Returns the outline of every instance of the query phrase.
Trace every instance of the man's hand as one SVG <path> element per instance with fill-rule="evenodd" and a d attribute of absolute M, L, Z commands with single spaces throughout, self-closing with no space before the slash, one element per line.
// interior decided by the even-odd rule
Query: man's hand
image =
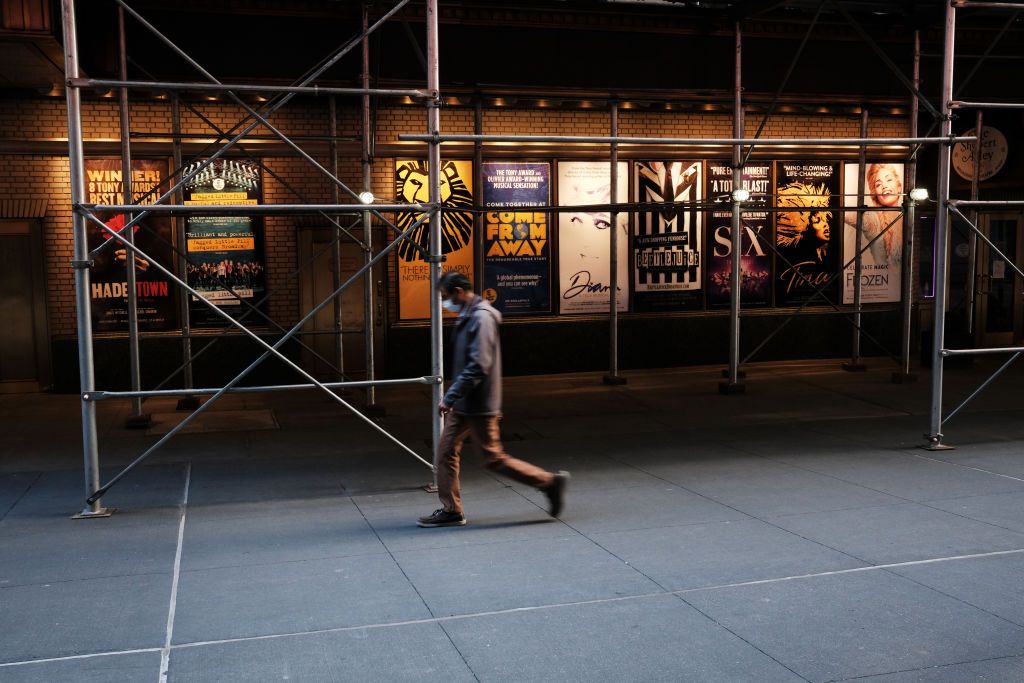
<path fill-rule="evenodd" d="M 442 399 L 438 405 L 438 411 L 441 416 L 443 416 L 452 411 L 452 406 L 448 404 Z"/>

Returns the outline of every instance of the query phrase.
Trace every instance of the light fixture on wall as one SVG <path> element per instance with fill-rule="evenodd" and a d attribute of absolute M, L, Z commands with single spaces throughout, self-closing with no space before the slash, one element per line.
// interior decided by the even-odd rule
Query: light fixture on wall
<path fill-rule="evenodd" d="M 738 188 L 732 191 L 732 201 L 739 203 L 745 202 L 749 200 L 751 195 L 749 190 L 744 188 Z"/>
<path fill-rule="evenodd" d="M 916 202 L 922 202 L 928 200 L 929 196 L 929 192 L 927 188 L 914 188 L 910 190 L 909 195 L 910 199 Z"/>
<path fill-rule="evenodd" d="M 367 205 L 371 204 L 375 201 L 375 197 L 372 192 L 368 191 L 363 191 L 358 194 L 358 198 L 361 203 Z"/>

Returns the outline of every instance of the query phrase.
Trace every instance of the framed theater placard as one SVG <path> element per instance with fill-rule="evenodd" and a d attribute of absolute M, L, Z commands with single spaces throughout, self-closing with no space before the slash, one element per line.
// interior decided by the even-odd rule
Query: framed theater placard
<path fill-rule="evenodd" d="M 878 210 L 863 212 L 861 247 L 862 251 L 861 290 L 861 302 L 868 303 L 898 302 L 901 298 L 902 251 L 903 243 L 903 216 L 902 212 L 904 177 L 903 163 L 880 162 L 866 164 L 865 181 L 865 206 Z M 847 211 L 844 215 L 844 244 L 843 263 L 850 262 L 843 272 L 843 304 L 854 303 L 855 264 L 854 259 L 857 252 L 857 212 Z M 859 164 L 847 163 L 844 170 L 844 205 L 850 209 L 857 206 Z"/>
<path fill-rule="evenodd" d="M 467 211 L 447 211 L 442 214 L 441 233 L 441 251 L 445 258 L 441 271 L 459 270 L 473 281 L 473 175 L 472 162 L 467 160 L 448 160 L 441 163 L 440 174 L 440 200 L 445 207 Z M 426 220 L 414 229 L 409 240 L 405 240 L 397 246 L 398 312 L 400 320 L 416 320 L 430 318 L 430 265 L 424 257 L 430 250 L 430 221 Z M 427 162 L 422 160 L 398 159 L 395 166 L 395 188 L 397 200 L 407 203 L 429 203 L 429 182 Z M 421 215 L 416 212 L 397 213 L 396 226 L 405 232 Z"/>
<path fill-rule="evenodd" d="M 825 299 L 815 294 L 819 290 L 833 302 L 836 288 L 835 282 L 840 266 L 840 167 L 838 162 L 812 160 L 808 161 L 776 161 L 775 166 L 775 204 L 779 210 L 775 215 L 775 242 L 777 251 L 775 265 L 775 305 L 780 306 L 799 305 L 813 299 L 812 305 L 826 304 Z"/>
<path fill-rule="evenodd" d="M 529 207 L 542 207 L 550 202 L 550 164 L 543 162 L 484 162 L 482 196 L 485 210 L 483 219 L 484 271 L 482 296 L 505 315 L 516 315 L 551 312 L 551 246 L 549 231 L 549 214 L 544 211 L 533 211 Z"/>
<path fill-rule="evenodd" d="M 703 199 L 703 161 L 656 160 L 635 162 L 634 198 L 636 202 L 675 204 L 658 209 L 642 210 L 635 214 L 633 245 L 633 310 L 640 312 L 698 309 L 703 307 L 702 288 L 703 284 L 702 235 L 703 212 L 697 204 Z"/>
<path fill-rule="evenodd" d="M 187 217 L 186 232 L 188 262 L 186 268 L 189 285 L 199 292 L 200 297 L 191 296 L 190 315 L 196 325 L 222 325 L 225 321 L 203 301 L 214 305 L 236 318 L 250 311 L 250 305 L 265 311 L 265 305 L 260 302 L 266 291 L 263 218 L 257 216 L 245 215 L 195 215 Z M 184 185 L 184 204 L 200 207 L 204 205 L 225 205 L 251 206 L 262 204 L 262 185 L 259 165 L 247 160 L 217 159 Z M 246 320 L 257 325 L 261 322 L 258 316 L 250 314 Z M 190 173 L 190 167 L 185 167 L 183 175 Z"/>
<path fill-rule="evenodd" d="M 743 168 L 742 186 L 751 193 L 741 216 L 741 237 L 740 276 L 741 302 L 743 307 L 765 307 L 771 305 L 772 289 L 772 221 L 769 212 L 756 210 L 760 206 L 766 207 L 771 203 L 772 180 L 772 164 L 768 162 L 749 163 Z M 725 161 L 708 161 L 708 200 L 719 204 L 708 212 L 707 279 L 707 300 L 709 308 L 724 308 L 730 306 L 732 261 L 732 212 L 733 170 Z"/>
<path fill-rule="evenodd" d="M 122 243 L 111 244 L 96 259 L 90 271 L 90 291 L 92 324 L 94 332 L 128 333 L 127 264 L 133 262 L 135 267 L 138 325 L 139 331 L 166 331 L 178 327 L 177 289 L 163 273 L 153 266 L 152 260 L 173 272 L 173 223 L 169 216 L 150 215 L 133 228 L 133 243 L 149 257 L 133 256 Z M 125 204 L 121 159 L 86 159 L 84 163 L 85 173 L 85 200 L 92 204 Z M 132 202 L 150 204 L 167 189 L 168 164 L 166 160 L 132 159 Z M 114 237 L 91 222 L 86 222 L 90 251 Z M 111 229 L 118 231 L 125 226 L 125 214 L 106 214 L 98 217 Z"/>
<path fill-rule="evenodd" d="M 559 264 L 559 309 L 561 313 L 608 313 L 610 306 L 610 232 L 612 228 L 609 211 L 582 208 L 574 212 L 559 212 L 558 260 Z M 610 186 L 611 176 L 610 161 L 559 161 L 558 166 L 558 205 L 562 207 L 606 205 L 611 200 Z M 628 260 L 628 212 L 618 213 L 614 229 L 618 231 L 617 254 L 617 311 L 628 310 L 629 265 Z M 617 168 L 618 181 L 616 201 L 622 203 L 628 202 L 628 163 L 619 161 Z"/>

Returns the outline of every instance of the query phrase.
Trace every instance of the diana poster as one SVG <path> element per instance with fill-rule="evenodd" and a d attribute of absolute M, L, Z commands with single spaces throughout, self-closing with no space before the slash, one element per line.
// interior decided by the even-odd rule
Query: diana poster
<path fill-rule="evenodd" d="M 442 161 L 440 172 L 440 201 L 448 209 L 467 209 L 467 211 L 446 211 L 442 214 L 441 231 L 441 251 L 445 258 L 441 268 L 444 273 L 453 270 L 461 271 L 473 281 L 473 180 L 472 161 Z M 430 318 L 430 265 L 426 259 L 430 246 L 429 220 L 421 223 L 413 230 L 410 236 L 396 247 L 397 263 L 399 317 L 402 321 Z M 397 160 L 395 170 L 396 196 L 402 203 L 429 203 L 429 183 L 427 162 L 419 160 Z M 397 214 L 396 224 L 403 232 L 412 226 L 421 215 L 418 211 Z"/>
<path fill-rule="evenodd" d="M 757 207 L 767 207 L 771 201 L 772 183 L 772 167 L 770 163 L 755 163 L 744 166 L 741 185 L 751 193 L 741 217 L 740 258 L 740 278 L 741 304 L 745 307 L 765 307 L 771 305 L 772 275 L 772 242 L 770 214 L 766 211 L 757 211 Z M 707 300 L 709 308 L 729 307 L 731 298 L 732 248 L 732 223 L 731 196 L 733 189 L 733 169 L 723 161 L 708 162 L 708 197 L 712 201 L 721 203 L 721 208 L 708 212 Z"/>
<path fill-rule="evenodd" d="M 633 250 L 633 310 L 645 312 L 702 308 L 702 212 L 696 203 L 703 199 L 703 161 L 642 161 L 635 164 L 634 196 L 638 202 L 674 204 L 657 209 L 637 212 L 636 217 Z"/>
<path fill-rule="evenodd" d="M 484 214 L 484 284 L 483 295 L 505 315 L 551 313 L 550 252 L 548 214 L 543 211 L 531 211 L 530 207 L 546 206 L 550 198 L 550 165 L 546 163 L 522 163 L 488 162 L 483 164 L 483 205 L 487 210 Z"/>
<path fill-rule="evenodd" d="M 578 212 L 559 212 L 559 296 L 561 313 L 608 313 L 610 304 L 610 234 L 612 227 L 609 212 L 581 208 Z M 610 162 L 586 161 L 558 162 L 558 205 L 566 207 L 610 204 Z M 613 228 L 618 231 L 617 254 L 617 311 L 628 310 L 629 265 L 628 260 L 628 213 L 624 211 L 617 216 L 617 225 Z M 619 161 L 616 201 L 622 203 L 628 202 L 628 163 Z"/>
<path fill-rule="evenodd" d="M 899 302 L 901 297 L 903 226 L 902 204 L 903 200 L 904 164 L 884 162 L 867 164 L 864 188 L 865 206 L 876 210 L 863 212 L 861 245 L 862 253 L 861 288 L 861 302 L 868 303 Z M 851 262 L 843 271 L 843 304 L 854 303 L 855 269 L 854 259 L 857 252 L 857 212 L 844 212 L 844 263 Z M 857 206 L 859 164 L 846 164 L 844 182 L 845 207 L 852 208 Z"/>
<path fill-rule="evenodd" d="M 822 161 L 778 161 L 776 165 L 776 226 L 775 305 L 782 306 L 801 304 L 814 298 L 812 304 L 825 304 L 826 300 L 816 291 L 821 290 L 824 297 L 834 301 L 836 279 L 840 266 L 840 179 L 838 163 Z"/>
<path fill-rule="evenodd" d="M 186 220 L 186 233 L 188 262 L 186 266 L 189 285 L 200 293 L 200 297 L 191 294 L 190 311 L 195 324 L 221 325 L 225 321 L 203 301 L 214 305 L 236 318 L 249 312 L 247 320 L 258 323 L 259 317 L 251 313 L 250 305 L 258 305 L 266 290 L 265 264 L 263 244 L 263 223 L 261 218 L 243 215 L 233 216 L 217 215 L 213 216 L 193 215 Z M 184 186 L 184 204 L 193 206 L 214 205 L 254 206 L 262 203 L 260 167 L 248 161 L 219 159 L 207 166 Z M 183 170 L 186 176 L 198 163 Z"/>
<path fill-rule="evenodd" d="M 90 288 L 92 325 L 95 332 L 127 333 L 128 329 L 127 278 L 127 263 L 134 262 L 136 282 L 138 325 L 139 331 L 164 331 L 174 329 L 178 323 L 176 289 L 165 275 L 154 267 L 154 261 L 173 272 L 173 234 L 171 218 L 162 216 L 149 216 L 133 228 L 133 242 L 147 257 L 133 256 L 128 249 L 109 234 L 91 222 L 87 222 L 89 250 L 93 250 L 109 240 L 115 240 L 96 259 L 90 271 Z M 124 186 L 120 159 L 85 159 L 86 202 L 96 204 L 124 204 Z M 132 160 L 132 196 L 135 203 L 150 204 L 167 189 L 168 164 L 165 160 Z M 125 226 L 125 217 L 122 213 L 97 216 L 117 232 Z"/>

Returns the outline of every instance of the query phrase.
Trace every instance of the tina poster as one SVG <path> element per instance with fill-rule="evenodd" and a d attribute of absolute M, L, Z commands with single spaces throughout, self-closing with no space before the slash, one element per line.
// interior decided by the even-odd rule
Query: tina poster
<path fill-rule="evenodd" d="M 484 296 L 504 314 L 551 313 L 550 278 L 550 251 L 548 213 L 529 209 L 548 205 L 550 194 L 550 165 L 546 163 L 487 162 L 483 164 L 484 248 Z"/>
<path fill-rule="evenodd" d="M 253 216 L 212 216 L 192 215 L 186 221 L 186 234 L 188 261 L 186 268 L 189 284 L 203 297 L 190 296 L 190 311 L 195 324 L 221 325 L 225 322 L 202 299 L 237 318 L 248 313 L 246 320 L 257 324 L 261 319 L 251 311 L 250 305 L 257 305 L 265 294 L 266 284 L 262 218 Z M 191 206 L 214 205 L 251 206 L 261 204 L 261 177 L 259 167 L 248 161 L 218 159 L 185 184 L 184 203 Z M 184 173 L 188 174 L 194 167 L 186 167 Z"/>
<path fill-rule="evenodd" d="M 164 216 L 149 216 L 133 228 L 133 242 L 147 257 L 134 256 L 120 243 L 110 244 L 96 259 L 90 273 L 91 284 L 90 288 L 92 324 L 94 332 L 126 333 L 128 329 L 127 280 L 127 263 L 133 260 L 135 268 L 139 331 L 168 331 L 178 326 L 178 309 L 175 288 L 164 274 L 154 267 L 155 262 L 173 272 L 172 219 Z M 86 202 L 97 204 L 124 204 L 121 159 L 85 159 Z M 132 203 L 150 204 L 167 189 L 168 163 L 164 160 L 133 159 L 132 164 Z M 89 250 L 93 250 L 113 237 L 91 222 L 87 222 Z M 97 216 L 116 232 L 124 227 L 126 218 L 122 213 Z"/>
<path fill-rule="evenodd" d="M 464 212 L 447 211 L 442 214 L 441 235 L 441 251 L 445 259 L 441 266 L 444 273 L 453 270 L 461 271 L 473 282 L 473 213 L 473 177 L 471 160 L 442 161 L 440 172 L 440 201 L 446 208 L 468 209 Z M 399 317 L 402 321 L 430 318 L 430 265 L 424 256 L 429 253 L 430 241 L 429 221 L 425 221 L 411 232 L 411 238 L 396 246 L 397 264 Z M 396 196 L 404 203 L 429 203 L 429 183 L 427 162 L 419 160 L 396 160 L 395 175 Z M 397 214 L 396 226 L 404 232 L 422 215 L 415 212 Z"/>
<path fill-rule="evenodd" d="M 776 165 L 776 223 L 775 302 L 777 306 L 799 305 L 813 299 L 812 304 L 826 304 L 825 297 L 834 302 L 836 280 L 840 266 L 841 236 L 840 176 L 838 163 L 822 161 L 778 161 Z"/>
<path fill-rule="evenodd" d="M 608 313 L 610 304 L 610 234 L 612 227 L 609 212 L 582 208 L 578 211 L 559 213 L 559 296 L 561 313 Z M 558 163 L 558 205 L 563 206 L 577 206 L 583 207 L 610 204 L 610 162 L 592 161 L 567 161 Z M 618 231 L 617 252 L 617 310 L 624 311 L 628 309 L 628 213 L 624 211 L 617 215 L 617 225 L 613 228 Z M 628 163 L 619 161 L 616 201 L 622 204 L 628 202 Z"/>
<path fill-rule="evenodd" d="M 751 163 L 743 168 L 742 186 L 750 192 L 750 198 L 742 214 L 740 248 L 740 279 L 741 303 L 743 307 L 765 307 L 771 305 L 772 276 L 771 225 L 770 212 L 756 210 L 758 206 L 766 207 L 772 200 L 772 167 L 770 163 Z M 711 201 L 720 202 L 721 207 L 709 212 L 707 274 L 707 297 L 709 308 L 721 308 L 730 306 L 732 261 L 732 225 L 731 194 L 733 190 L 733 169 L 722 161 L 708 162 L 708 196 Z"/>
<path fill-rule="evenodd" d="M 863 212 L 862 227 L 862 241 L 861 300 L 865 303 L 899 302 L 901 298 L 903 223 L 902 205 L 903 199 L 904 168 L 902 163 L 881 162 L 867 164 L 865 183 L 865 206 L 876 210 Z M 851 262 L 843 271 L 843 304 L 854 303 L 855 268 L 857 212 L 844 212 L 844 263 Z M 858 164 L 846 164 L 844 178 L 845 205 L 849 208 L 857 207 Z"/>
<path fill-rule="evenodd" d="M 634 193 L 636 201 L 644 203 L 671 203 L 676 205 L 637 213 L 633 246 L 633 310 L 645 312 L 702 308 L 702 210 L 695 204 L 703 199 L 703 163 L 699 161 L 642 161 L 636 163 Z"/>

